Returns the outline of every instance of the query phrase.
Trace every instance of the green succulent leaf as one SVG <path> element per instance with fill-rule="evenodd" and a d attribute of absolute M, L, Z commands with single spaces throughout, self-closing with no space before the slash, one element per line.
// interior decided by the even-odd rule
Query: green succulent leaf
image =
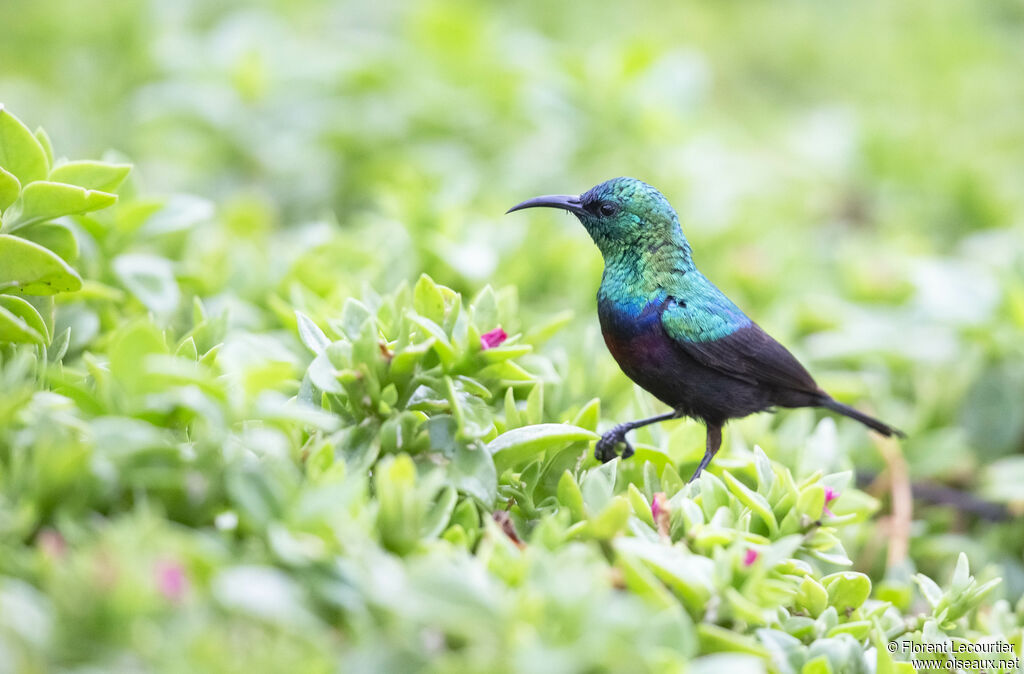
<path fill-rule="evenodd" d="M 52 182 L 74 185 L 90 190 L 96 190 L 107 193 L 112 193 L 124 182 L 131 170 L 131 165 L 123 164 L 113 164 L 95 161 L 74 161 L 64 163 L 56 167 L 50 172 L 48 180 Z"/>
<path fill-rule="evenodd" d="M 0 166 L 18 179 L 21 185 L 26 185 L 34 181 L 46 179 L 49 168 L 46 152 L 34 135 L 22 122 L 5 109 L 0 102 Z"/>
<path fill-rule="evenodd" d="M 0 290 L 33 295 L 47 295 L 63 292 L 73 292 L 82 288 L 82 278 L 57 254 L 38 244 L 19 237 L 0 235 Z"/>
<path fill-rule="evenodd" d="M 68 226 L 61 223 L 40 223 L 19 230 L 19 236 L 50 250 L 57 254 L 68 263 L 73 263 L 78 259 L 79 253 L 78 239 Z"/>
<path fill-rule="evenodd" d="M 0 166 L 0 214 L 16 201 L 21 189 L 21 184 L 17 177 Z"/>
<path fill-rule="evenodd" d="M 13 232 L 32 224 L 63 216 L 84 213 L 102 209 L 112 205 L 118 200 L 116 195 L 97 190 L 91 190 L 74 185 L 40 180 L 27 184 L 22 190 L 18 200 L 5 212 L 4 231 Z"/>
<path fill-rule="evenodd" d="M 517 466 L 550 449 L 562 447 L 574 442 L 596 440 L 598 435 L 586 429 L 566 424 L 556 424 L 548 423 L 521 427 L 505 432 L 487 444 L 487 450 L 494 458 L 495 463 L 500 467 Z"/>
<path fill-rule="evenodd" d="M 0 295 L 0 343 L 6 342 L 44 344 L 49 343 L 45 325 L 42 318 L 33 306 L 21 298 L 11 295 Z"/>

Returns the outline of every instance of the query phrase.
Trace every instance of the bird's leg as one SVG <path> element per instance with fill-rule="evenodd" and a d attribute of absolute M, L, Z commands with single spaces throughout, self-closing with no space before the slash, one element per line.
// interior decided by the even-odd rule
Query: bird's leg
<path fill-rule="evenodd" d="M 706 447 L 706 451 L 698 467 L 688 482 L 691 482 L 698 478 L 702 472 L 709 464 L 721 446 L 722 436 L 722 428 L 721 424 L 717 424 L 707 423 Z"/>
<path fill-rule="evenodd" d="M 645 419 L 620 424 L 603 434 L 596 444 L 595 449 L 595 457 L 603 463 L 611 460 L 616 457 L 616 446 L 620 443 L 626 444 L 622 454 L 622 458 L 628 458 L 633 455 L 634 449 L 626 439 L 626 434 L 632 430 L 655 423 L 676 418 L 681 415 L 676 411 L 666 413 Z"/>

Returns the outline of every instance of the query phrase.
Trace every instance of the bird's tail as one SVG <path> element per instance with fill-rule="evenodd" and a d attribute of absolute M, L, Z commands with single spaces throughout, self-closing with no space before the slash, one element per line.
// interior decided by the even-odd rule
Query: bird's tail
<path fill-rule="evenodd" d="M 883 435 L 888 437 L 895 436 L 903 438 L 906 437 L 905 433 L 882 422 L 854 408 L 839 402 L 831 398 L 827 398 L 820 404 L 824 407 L 856 420 Z"/>

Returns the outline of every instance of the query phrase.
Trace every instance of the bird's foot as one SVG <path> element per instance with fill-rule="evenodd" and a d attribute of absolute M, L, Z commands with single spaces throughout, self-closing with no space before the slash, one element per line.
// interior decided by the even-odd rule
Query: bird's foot
<path fill-rule="evenodd" d="M 601 436 L 595 447 L 595 458 L 604 463 L 613 459 L 618 455 L 616 449 L 620 443 L 625 446 L 621 455 L 623 459 L 628 458 L 634 454 L 634 449 L 626 438 L 626 434 L 630 429 L 627 425 L 621 424 L 613 428 Z"/>

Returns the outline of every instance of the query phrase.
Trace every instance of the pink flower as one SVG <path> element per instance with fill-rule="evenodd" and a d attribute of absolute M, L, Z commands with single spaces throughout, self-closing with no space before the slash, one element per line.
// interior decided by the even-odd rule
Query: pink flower
<path fill-rule="evenodd" d="M 748 549 L 745 554 L 744 559 L 744 565 L 749 567 L 759 558 L 759 554 L 756 550 L 752 549 Z"/>
<path fill-rule="evenodd" d="M 502 344 L 508 337 L 507 333 L 500 327 L 494 329 L 480 336 L 481 349 L 485 350 L 496 347 Z"/>
<path fill-rule="evenodd" d="M 52 559 L 59 559 L 64 557 L 67 552 L 67 543 L 61 534 L 57 531 L 50 528 L 41 530 L 37 537 L 37 544 L 40 550 L 48 557 Z"/>
<path fill-rule="evenodd" d="M 181 600 L 188 588 L 188 582 L 185 571 L 182 565 L 176 561 L 170 560 L 161 560 L 155 566 L 155 572 L 157 588 L 163 596 L 169 600 L 176 602 Z"/>
<path fill-rule="evenodd" d="M 653 495 L 651 507 L 651 513 L 659 534 L 666 538 L 669 537 L 670 529 L 670 511 L 666 494 L 663 492 L 658 492 Z"/>
<path fill-rule="evenodd" d="M 666 496 L 664 492 L 658 492 L 653 495 L 651 507 L 652 518 L 657 521 L 662 512 L 668 512 L 668 508 Z"/>
<path fill-rule="evenodd" d="M 832 501 L 836 499 L 840 496 L 839 492 L 834 491 L 831 487 L 825 487 L 825 506 L 823 509 L 826 514 L 830 516 L 834 516 L 827 506 Z"/>

